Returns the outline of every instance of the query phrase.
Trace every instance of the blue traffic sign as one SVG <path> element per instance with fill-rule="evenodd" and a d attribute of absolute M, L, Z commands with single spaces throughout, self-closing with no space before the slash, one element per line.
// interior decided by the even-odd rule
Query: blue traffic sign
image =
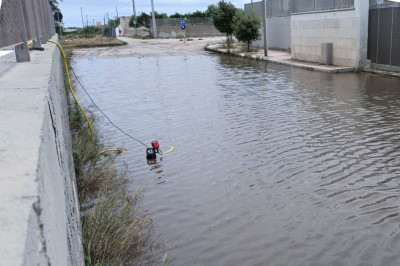
<path fill-rule="evenodd" d="M 185 21 L 184 19 L 181 20 L 181 24 L 180 28 L 183 30 L 187 29 L 186 28 Z"/>

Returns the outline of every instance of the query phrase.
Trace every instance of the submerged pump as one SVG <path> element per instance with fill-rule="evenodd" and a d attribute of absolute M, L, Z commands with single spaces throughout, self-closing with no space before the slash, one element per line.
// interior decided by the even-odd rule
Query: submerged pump
<path fill-rule="evenodd" d="M 151 159 L 156 159 L 156 155 L 157 153 L 161 155 L 162 155 L 162 151 L 158 148 L 160 147 L 158 142 L 156 139 L 155 141 L 151 142 L 152 148 L 147 148 L 146 153 L 146 157 L 148 160 Z"/>

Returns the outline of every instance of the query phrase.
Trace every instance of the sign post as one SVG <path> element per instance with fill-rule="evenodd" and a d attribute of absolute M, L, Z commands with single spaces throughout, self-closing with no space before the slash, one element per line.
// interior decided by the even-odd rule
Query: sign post
<path fill-rule="evenodd" d="M 181 22 L 181 24 L 180 28 L 183 30 L 184 34 L 184 43 L 186 43 L 186 24 L 185 19 L 183 19 L 179 22 Z"/>

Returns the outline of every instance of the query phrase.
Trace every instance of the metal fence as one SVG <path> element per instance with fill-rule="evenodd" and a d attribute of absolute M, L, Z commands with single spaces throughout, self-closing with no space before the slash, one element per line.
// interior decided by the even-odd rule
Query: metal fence
<path fill-rule="evenodd" d="M 370 9 L 381 8 L 396 7 L 400 7 L 400 3 L 391 1 L 373 0 L 369 0 L 370 4 Z"/>
<path fill-rule="evenodd" d="M 213 25 L 211 17 L 198 17 L 196 18 L 187 18 L 186 20 L 186 24 L 189 25 Z M 156 19 L 156 25 L 159 26 L 180 26 L 180 21 L 185 18 L 166 18 L 164 19 Z"/>
<path fill-rule="evenodd" d="M 18 62 L 30 60 L 27 42 L 29 40 L 34 40 L 34 48 L 40 48 L 40 44 L 51 38 L 55 33 L 55 29 L 53 15 L 48 0 L 2 0 L 0 11 L 0 48 L 11 46 L 15 46 L 16 57 Z"/>
<path fill-rule="evenodd" d="M 291 11 L 290 4 L 291 0 L 267 0 L 266 4 L 267 12 L 267 16 L 268 18 L 275 17 L 283 17 L 290 16 Z M 262 18 L 264 15 L 263 1 L 259 2 L 255 2 L 247 4 L 244 5 L 245 12 L 248 12 L 248 10 L 252 9 Z"/>
<path fill-rule="evenodd" d="M 368 54 L 368 59 L 370 59 L 372 63 L 382 65 L 400 67 L 400 7 L 394 7 L 390 8 L 370 9 L 369 20 Z"/>
<path fill-rule="evenodd" d="M 319 11 L 336 9 L 353 8 L 354 6 L 354 0 L 292 0 L 291 6 L 292 4 L 292 13 L 307 12 L 314 11 Z"/>
<path fill-rule="evenodd" d="M 268 18 L 277 17 L 284 17 L 289 16 L 293 13 L 307 12 L 327 10 L 337 9 L 352 8 L 354 7 L 354 0 L 267 0 L 266 5 Z M 256 13 L 263 17 L 264 10 L 262 1 L 258 2 L 254 2 L 249 4 L 245 4 L 245 10 L 252 9 L 256 11 Z"/>

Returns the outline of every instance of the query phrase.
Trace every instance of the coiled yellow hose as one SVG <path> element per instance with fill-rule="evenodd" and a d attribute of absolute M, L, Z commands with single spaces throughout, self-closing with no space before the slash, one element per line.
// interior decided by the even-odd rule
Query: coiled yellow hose
<path fill-rule="evenodd" d="M 63 49 L 61 45 L 57 42 L 52 40 L 48 40 L 48 42 L 53 43 L 57 45 L 63 57 L 64 64 L 66 72 L 67 79 L 68 81 L 69 89 L 78 107 L 85 119 L 88 125 L 90 130 L 90 135 L 92 141 L 93 139 L 93 129 L 91 123 L 83 109 L 78 100 L 73 90 L 69 73 L 69 69 L 66 57 Z"/>

